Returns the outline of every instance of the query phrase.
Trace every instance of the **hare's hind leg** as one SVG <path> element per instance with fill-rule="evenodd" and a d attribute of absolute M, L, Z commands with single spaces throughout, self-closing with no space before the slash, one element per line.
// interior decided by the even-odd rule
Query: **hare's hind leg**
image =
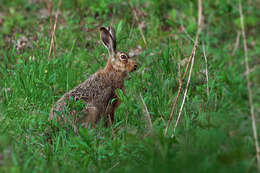
<path fill-rule="evenodd" d="M 97 107 L 96 107 L 92 105 L 89 105 L 87 106 L 80 112 L 85 116 L 83 117 L 79 120 L 79 124 L 83 126 L 84 127 L 88 127 L 90 124 L 92 128 L 93 126 L 94 128 L 94 126 L 98 121 L 100 118 L 100 112 Z"/>

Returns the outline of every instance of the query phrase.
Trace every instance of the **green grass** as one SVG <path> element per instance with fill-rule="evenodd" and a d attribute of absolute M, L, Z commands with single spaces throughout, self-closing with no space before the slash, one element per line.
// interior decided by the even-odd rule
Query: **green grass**
<path fill-rule="evenodd" d="M 232 0 L 204 1 L 205 25 L 200 37 L 200 43 L 196 54 L 194 68 L 184 110 L 174 138 L 171 137 L 178 112 L 175 110 L 173 121 L 166 138 L 163 134 L 168 121 L 172 103 L 178 92 L 178 65 L 180 61 L 190 56 L 193 43 L 181 29 L 182 24 L 188 33 L 194 40 L 197 28 L 197 1 L 157 0 L 138 0 L 131 2 L 142 14 L 139 20 L 145 22 L 144 36 L 147 42 L 146 48 L 129 4 L 121 0 L 63 1 L 55 35 L 55 56 L 48 57 L 51 36 L 49 16 L 45 17 L 40 11 L 46 7 L 43 2 L 34 3 L 26 0 L 9 1 L 2 0 L 0 4 L 0 10 L 3 15 L 0 27 L 0 163 L 0 172 L 160 172 L 257 172 L 255 161 L 255 150 L 250 117 L 242 40 L 241 37 L 238 49 L 232 54 L 240 27 L 238 1 Z M 125 83 L 127 93 L 122 98 L 123 102 L 116 111 L 115 122 L 112 127 L 104 128 L 103 122 L 99 123 L 96 129 L 81 129 L 77 136 L 70 127 L 61 127 L 54 123 L 48 121 L 48 115 L 53 103 L 65 93 L 83 81 L 91 74 L 105 66 L 107 51 L 100 42 L 97 30 L 98 26 L 107 26 L 112 23 L 116 30 L 119 50 L 127 51 L 134 49 L 139 45 L 145 49 L 137 58 L 139 69 L 132 73 Z M 260 19 L 259 3 L 253 1 L 243 2 L 250 65 L 254 70 L 250 73 L 252 82 L 254 104 L 256 115 L 259 115 L 259 85 L 259 77 L 260 33 L 259 29 Z M 202 50 L 202 41 L 204 41 L 208 60 L 209 84 L 210 96 L 206 92 L 205 63 Z M 145 117 L 144 107 L 139 96 L 143 96 L 151 117 L 153 125 L 152 132 L 147 136 L 148 129 Z M 23 36 L 28 38 L 30 46 L 20 50 L 16 50 L 16 41 Z M 54 1 L 54 13 L 57 8 L 58 1 Z M 176 105 L 179 110 L 181 102 Z M 180 71 L 185 72 L 182 65 Z"/>

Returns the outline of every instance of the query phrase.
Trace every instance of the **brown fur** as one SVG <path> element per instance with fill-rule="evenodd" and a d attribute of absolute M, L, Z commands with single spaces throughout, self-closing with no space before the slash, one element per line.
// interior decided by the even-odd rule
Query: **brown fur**
<path fill-rule="evenodd" d="M 125 94 L 124 85 L 124 80 L 128 72 L 132 72 L 137 68 L 136 61 L 130 58 L 126 53 L 120 52 L 115 50 L 116 46 L 116 40 L 114 30 L 112 27 L 104 28 L 103 27 L 100 29 L 101 35 L 101 39 L 103 43 L 107 48 L 110 56 L 108 60 L 105 68 L 98 71 L 92 75 L 86 80 L 82 83 L 77 86 L 73 89 L 63 95 L 54 105 L 50 112 L 49 121 L 55 118 L 60 121 L 61 120 L 67 123 L 68 117 L 73 124 L 76 122 L 84 126 L 91 124 L 92 126 L 99 121 L 102 115 L 106 117 L 110 116 L 112 124 L 114 120 L 114 113 L 116 109 L 121 103 L 118 99 L 115 92 L 116 89 L 121 89 Z M 79 112 L 72 111 L 65 116 L 64 110 L 67 104 L 71 99 L 74 101 L 82 100 L 86 106 Z M 80 118 L 75 118 L 74 115 L 79 113 L 84 116 Z M 114 100 L 114 102 L 110 104 L 111 100 Z"/>

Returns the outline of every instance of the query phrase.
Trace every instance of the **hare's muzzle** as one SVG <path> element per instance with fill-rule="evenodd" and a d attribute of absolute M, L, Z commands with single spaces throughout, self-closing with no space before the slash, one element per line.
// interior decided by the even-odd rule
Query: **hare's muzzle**
<path fill-rule="evenodd" d="M 128 67 L 127 71 L 130 72 L 132 72 L 136 70 L 138 66 L 137 65 L 136 61 L 132 59 L 128 59 Z"/>

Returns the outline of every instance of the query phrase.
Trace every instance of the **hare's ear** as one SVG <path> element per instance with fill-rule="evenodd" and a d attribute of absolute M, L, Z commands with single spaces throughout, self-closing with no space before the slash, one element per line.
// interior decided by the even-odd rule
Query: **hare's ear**
<path fill-rule="evenodd" d="M 116 36 L 114 28 L 112 26 L 108 26 L 106 29 L 108 30 L 111 35 L 114 42 L 116 43 Z"/>
<path fill-rule="evenodd" d="M 100 37 L 102 41 L 102 42 L 107 49 L 108 49 L 109 55 L 111 57 L 115 55 L 116 51 L 116 43 L 114 39 L 113 39 L 111 34 L 110 33 L 105 27 L 101 27 L 100 30 Z"/>

